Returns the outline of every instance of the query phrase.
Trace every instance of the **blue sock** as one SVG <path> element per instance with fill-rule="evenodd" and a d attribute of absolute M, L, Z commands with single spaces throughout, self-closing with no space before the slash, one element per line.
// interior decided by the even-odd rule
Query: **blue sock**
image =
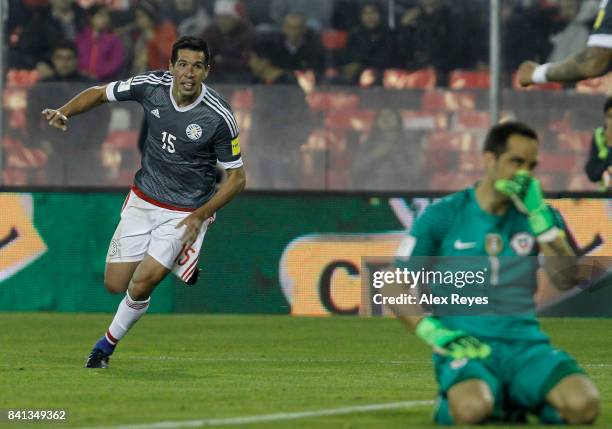
<path fill-rule="evenodd" d="M 104 336 L 95 344 L 94 348 L 100 349 L 109 355 L 111 355 L 114 351 L 115 347 L 116 346 L 112 344 L 107 340 L 106 336 Z"/>

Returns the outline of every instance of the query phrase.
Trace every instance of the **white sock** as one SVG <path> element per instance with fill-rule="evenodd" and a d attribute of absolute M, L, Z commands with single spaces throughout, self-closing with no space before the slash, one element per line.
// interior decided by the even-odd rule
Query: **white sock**
<path fill-rule="evenodd" d="M 150 301 L 150 297 L 144 301 L 134 301 L 127 292 L 125 297 L 121 302 L 114 318 L 106 334 L 107 340 L 114 346 L 130 329 L 141 317 L 148 309 Z"/>

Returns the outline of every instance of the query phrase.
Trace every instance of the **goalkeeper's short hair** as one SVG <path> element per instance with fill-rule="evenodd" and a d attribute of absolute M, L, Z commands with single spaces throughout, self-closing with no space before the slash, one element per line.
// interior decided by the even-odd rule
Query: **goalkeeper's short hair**
<path fill-rule="evenodd" d="M 513 135 L 518 135 L 529 138 L 534 140 L 538 140 L 538 136 L 534 129 L 522 122 L 514 121 L 510 121 L 496 125 L 490 129 L 485 139 L 484 147 L 483 151 L 494 153 L 498 157 L 507 150 L 507 140 Z"/>

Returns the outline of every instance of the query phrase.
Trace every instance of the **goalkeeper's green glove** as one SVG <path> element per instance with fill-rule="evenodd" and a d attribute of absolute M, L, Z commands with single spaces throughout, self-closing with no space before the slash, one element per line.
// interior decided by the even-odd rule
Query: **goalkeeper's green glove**
<path fill-rule="evenodd" d="M 418 323 L 416 330 L 416 335 L 428 344 L 432 346 L 435 353 L 446 356 L 450 356 L 454 359 L 461 359 L 465 358 L 472 359 L 483 359 L 488 357 L 491 353 L 491 349 L 489 345 L 481 342 L 477 339 L 460 330 L 452 330 L 445 327 L 440 320 L 434 317 L 426 317 Z"/>
<path fill-rule="evenodd" d="M 607 159 L 609 154 L 610 148 L 607 143 L 607 140 L 604 127 L 596 128 L 595 135 L 595 143 L 598 153 L 598 158 L 603 161 Z"/>
<path fill-rule="evenodd" d="M 555 225 L 553 213 L 545 200 L 541 187 L 540 181 L 532 177 L 528 171 L 519 170 L 512 179 L 508 180 L 504 179 L 498 180 L 495 184 L 495 188 L 512 199 L 517 209 L 527 215 L 532 232 L 537 236 L 540 242 L 547 242 L 554 241 L 561 231 Z"/>

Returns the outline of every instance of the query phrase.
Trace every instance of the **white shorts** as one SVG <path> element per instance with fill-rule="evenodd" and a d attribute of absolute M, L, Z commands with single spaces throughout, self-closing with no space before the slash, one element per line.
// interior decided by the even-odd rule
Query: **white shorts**
<path fill-rule="evenodd" d="M 145 200 L 140 197 L 132 190 L 127 197 L 121 212 L 121 219 L 112 238 L 107 255 L 106 263 L 121 263 L 142 261 L 147 253 L 182 280 L 186 282 L 190 279 L 196 269 L 203 240 L 209 225 L 215 220 L 214 215 L 203 223 L 197 239 L 190 248 L 184 249 L 181 240 L 186 227 L 176 228 L 179 223 L 191 213 L 161 207 Z"/>

